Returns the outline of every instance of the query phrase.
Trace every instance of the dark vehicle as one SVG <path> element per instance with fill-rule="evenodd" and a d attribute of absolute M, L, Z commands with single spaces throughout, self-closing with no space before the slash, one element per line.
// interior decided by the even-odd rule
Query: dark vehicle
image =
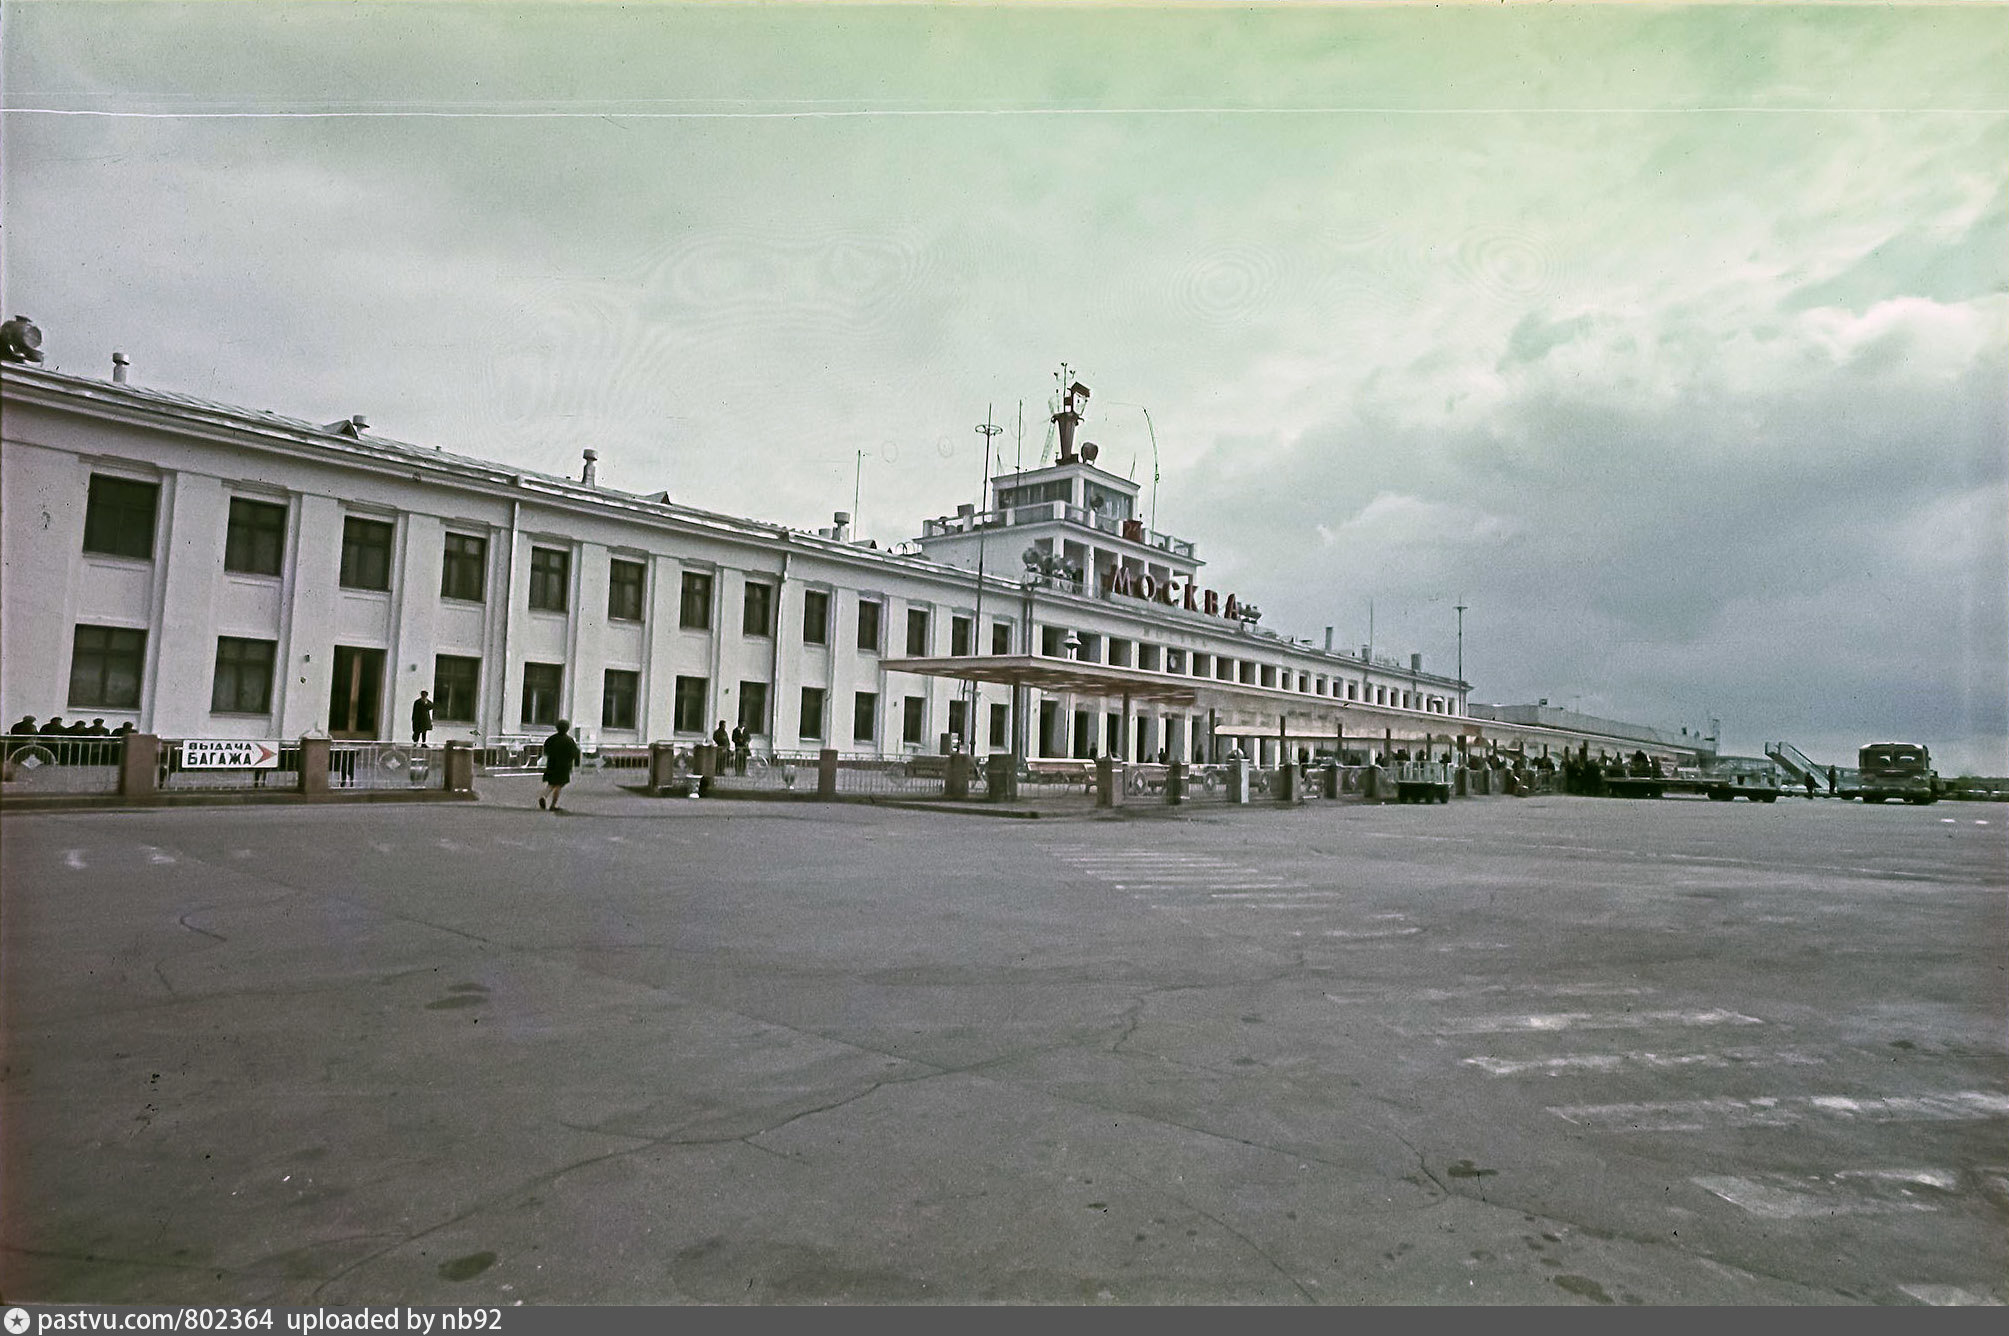
<path fill-rule="evenodd" d="M 1860 748 L 1857 794 L 1865 803 L 1880 803 L 1893 799 L 1921 805 L 1935 802 L 1943 791 L 1939 778 L 1932 769 L 1928 747 L 1911 743 L 1877 743 Z"/>

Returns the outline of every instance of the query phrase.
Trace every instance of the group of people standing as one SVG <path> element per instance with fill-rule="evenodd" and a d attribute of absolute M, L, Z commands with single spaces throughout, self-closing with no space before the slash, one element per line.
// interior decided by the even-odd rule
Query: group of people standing
<path fill-rule="evenodd" d="M 725 721 L 720 719 L 712 735 L 720 765 L 730 762 L 736 775 L 746 774 L 750 756 L 751 733 L 743 722 L 728 732 Z"/>
<path fill-rule="evenodd" d="M 17 747 L 33 742 L 45 744 L 52 741 L 77 738 L 94 739 L 118 739 L 137 731 L 132 722 L 124 722 L 116 729 L 109 728 L 101 716 L 87 723 L 80 718 L 65 725 L 61 716 L 53 716 L 39 724 L 32 715 L 25 715 L 8 730 L 9 754 Z M 110 743 L 65 748 L 53 752 L 59 764 L 113 764 L 117 762 L 118 748 Z"/>

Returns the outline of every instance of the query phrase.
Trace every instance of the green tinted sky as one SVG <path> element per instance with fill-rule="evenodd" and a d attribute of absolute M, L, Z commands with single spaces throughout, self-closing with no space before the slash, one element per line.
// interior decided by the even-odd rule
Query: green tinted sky
<path fill-rule="evenodd" d="M 55 361 L 98 374 L 119 345 L 149 382 L 315 418 L 364 412 L 387 434 L 564 473 L 593 445 L 609 483 L 810 527 L 850 504 L 855 450 L 866 449 L 864 528 L 890 542 L 974 495 L 982 469 L 971 424 L 1026 401 L 1028 459 L 1044 446 L 1044 396 L 1063 357 L 1097 390 L 1089 430 L 1116 471 L 1151 475 L 1148 405 L 1161 457 L 1158 526 L 1201 541 L 1215 583 L 1258 600 L 1280 630 L 1359 644 L 1375 599 L 1378 646 L 1451 666 L 1455 602 L 1466 601 L 1466 665 L 1482 699 L 1550 698 L 1670 725 L 1721 715 L 1733 740 L 1776 731 L 1841 753 L 1860 734 L 1916 735 L 2006 770 L 2003 612 L 2009 14 L 1997 6 L 1179 6 L 43 5 L 6 5 L 6 303 L 43 323 Z"/>

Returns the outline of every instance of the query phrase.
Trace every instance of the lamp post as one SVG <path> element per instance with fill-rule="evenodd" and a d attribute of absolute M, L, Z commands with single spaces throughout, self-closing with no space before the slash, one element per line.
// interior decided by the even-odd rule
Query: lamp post
<path fill-rule="evenodd" d="M 987 513 L 991 446 L 994 438 L 1003 433 L 1004 427 L 991 423 L 992 407 L 987 405 L 986 422 L 974 428 L 984 439 L 984 477 L 979 499 L 978 524 L 979 550 L 974 611 L 969 649 L 973 657 L 982 653 L 983 607 L 987 538 L 982 516 Z M 974 738 L 976 734 L 979 690 L 976 678 L 967 682 L 968 704 L 965 727 L 968 734 L 966 751 L 975 755 Z"/>
<path fill-rule="evenodd" d="M 1465 685 L 1462 663 L 1462 622 L 1463 614 L 1467 607 L 1461 603 L 1455 607 L 1457 618 L 1457 674 L 1461 690 Z"/>

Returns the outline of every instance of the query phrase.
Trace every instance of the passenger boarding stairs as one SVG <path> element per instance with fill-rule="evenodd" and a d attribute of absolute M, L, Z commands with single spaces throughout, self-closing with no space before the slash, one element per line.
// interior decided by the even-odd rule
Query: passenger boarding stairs
<path fill-rule="evenodd" d="M 1828 788 L 1828 767 L 1818 764 L 1790 743 L 1781 741 L 1764 744 L 1764 755 L 1785 770 L 1791 785 L 1803 786 L 1810 774 L 1814 780 L 1817 792 L 1826 793 Z M 1844 794 L 1853 792 L 1857 783 L 1857 772 L 1854 768 L 1836 767 L 1839 791 Z"/>

